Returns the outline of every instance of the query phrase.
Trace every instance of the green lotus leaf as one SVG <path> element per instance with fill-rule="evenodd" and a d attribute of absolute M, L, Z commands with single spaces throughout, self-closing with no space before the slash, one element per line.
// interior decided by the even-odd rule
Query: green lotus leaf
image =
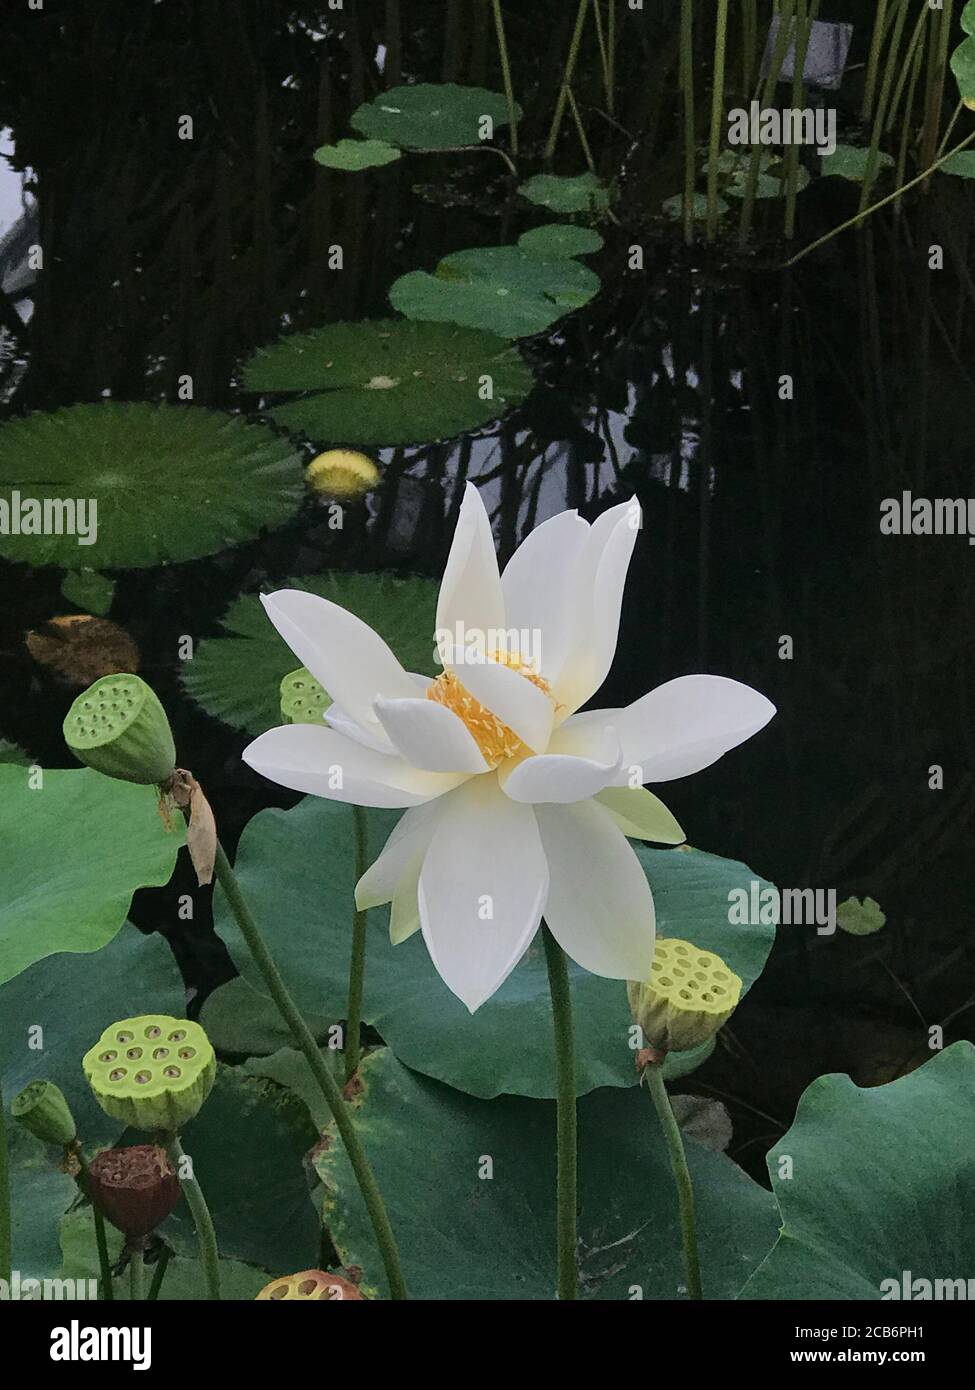
<path fill-rule="evenodd" d="M 873 898 L 867 897 L 862 902 L 854 896 L 837 906 L 836 917 L 837 925 L 848 934 L 859 936 L 872 934 L 882 929 L 886 922 L 886 916 Z"/>
<path fill-rule="evenodd" d="M 84 612 L 97 616 L 105 616 L 111 607 L 115 590 L 115 580 L 95 570 L 82 568 L 69 571 L 65 576 L 61 586 L 61 595 Z"/>
<path fill-rule="evenodd" d="M 969 1280 L 975 1264 L 975 1047 L 960 1041 L 911 1073 L 887 1085 L 860 1089 L 845 1075 L 820 1076 L 803 1093 L 793 1125 L 770 1153 L 767 1164 L 782 1217 L 782 1232 L 775 1247 L 744 1289 L 743 1297 L 764 1300 L 873 1300 L 904 1296 L 905 1279 L 914 1296 L 932 1298 L 934 1281 Z M 927 1295 L 913 1288 L 917 1281 L 930 1281 Z M 967 1296 L 950 1292 L 939 1297 Z"/>
<path fill-rule="evenodd" d="M 91 1208 L 85 1205 L 69 1212 L 60 1221 L 59 1238 L 63 1261 L 57 1277 L 98 1280 L 100 1269 Z M 169 1261 L 158 1297 L 160 1301 L 205 1301 L 208 1296 L 206 1277 L 200 1261 L 187 1251 Z M 271 1276 L 266 1270 L 238 1261 L 221 1258 L 219 1264 L 222 1299 L 226 1301 L 250 1301 L 267 1284 Z M 110 1260 L 115 1264 L 121 1256 L 125 1240 L 123 1235 L 108 1224 L 106 1232 Z M 116 1282 L 115 1296 L 117 1300 L 128 1298 L 128 1278 L 122 1275 Z M 155 1264 L 147 1263 L 145 1272 L 146 1284 L 153 1278 Z"/>
<path fill-rule="evenodd" d="M 678 194 L 665 200 L 661 205 L 664 213 L 674 221 L 682 221 L 684 216 L 684 199 L 683 194 Z M 692 215 L 695 220 L 705 220 L 708 215 L 708 199 L 704 193 L 694 193 L 691 200 Z M 728 212 L 730 206 L 720 195 L 716 200 L 717 214 L 722 215 Z"/>
<path fill-rule="evenodd" d="M 496 995 L 472 1015 L 447 988 L 433 967 L 420 933 L 394 947 L 389 940 L 387 908 L 370 911 L 363 1015 L 405 1064 L 471 1094 L 489 1099 L 503 1093 L 545 1098 L 555 1095 L 551 1008 L 543 946 L 538 937 Z M 302 1010 L 344 1018 L 350 953 L 355 859 L 351 808 L 310 797 L 289 811 L 264 810 L 246 826 L 238 851 L 237 870 L 247 896 Z M 729 892 L 762 882 L 746 866 L 697 851 L 655 850 L 634 846 L 654 890 L 658 932 L 690 941 L 721 956 L 748 988 L 763 969 L 775 928 L 729 924 Z M 578 1093 L 584 1094 L 598 1087 L 630 1087 L 637 1081 L 625 984 L 591 975 L 570 962 L 576 1032 Z M 256 989 L 262 987 L 221 891 L 214 895 L 215 924 L 242 974 Z M 397 818 L 393 812 L 369 811 L 369 859 L 375 858 Z M 708 1050 L 679 1059 L 679 1071 L 689 1070 Z"/>
<path fill-rule="evenodd" d="M 115 937 L 125 920 L 136 888 L 167 884 L 185 835 L 180 827 L 163 828 L 154 788 L 115 781 L 88 769 L 73 771 L 44 771 L 42 785 L 32 790 L 33 776 L 20 767 L 0 765 L 0 842 L 9 869 L 0 882 L 0 984 L 42 959 L 61 951 L 85 953 L 99 950 Z"/>
<path fill-rule="evenodd" d="M 517 351 L 500 338 L 467 328 L 399 320 L 374 320 L 333 324 L 303 335 L 294 335 L 258 351 L 243 368 L 245 390 L 264 393 L 308 391 L 314 394 L 269 408 L 271 417 L 285 427 L 303 432 L 320 441 L 378 446 L 407 444 L 451 437 L 494 420 L 525 397 L 533 385 L 532 373 Z"/>
<path fill-rule="evenodd" d="M 294 1039 L 290 1029 L 283 1021 L 279 1011 L 270 999 L 255 989 L 241 977 L 236 977 L 219 986 L 208 996 L 200 1011 L 200 1022 L 218 1053 L 264 1057 L 290 1045 Z M 305 1018 L 313 1034 L 318 1040 L 325 1036 L 330 1025 L 329 1021 L 319 1016 Z"/>
<path fill-rule="evenodd" d="M 957 81 L 961 99 L 969 109 L 975 109 L 975 28 L 969 27 L 967 31 L 970 35 L 953 51 L 950 61 L 951 69 Z M 970 11 L 966 9 L 963 19 L 963 26 Z M 972 22 L 969 16 L 968 25 Z"/>
<path fill-rule="evenodd" d="M 862 182 L 866 176 L 870 152 L 868 148 L 843 144 L 838 144 L 833 154 L 824 156 L 821 162 L 821 171 L 824 176 L 839 176 L 855 182 Z M 878 151 L 876 157 L 876 173 L 880 174 L 881 169 L 894 166 L 894 158 L 883 151 Z"/>
<path fill-rule="evenodd" d="M 948 174 L 966 179 L 975 179 L 975 150 L 964 150 L 958 152 L 945 161 L 941 166 L 941 171 Z"/>
<path fill-rule="evenodd" d="M 552 223 L 535 228 L 521 235 L 517 243 L 519 248 L 532 254 L 550 258 L 573 257 L 592 253 L 599 250 L 604 244 L 602 236 L 593 229 L 569 223 Z"/>
<path fill-rule="evenodd" d="M 519 186 L 518 192 L 528 200 L 560 214 L 586 213 L 597 214 L 608 210 L 610 201 L 608 189 L 593 173 L 587 172 L 573 177 L 544 174 L 536 175 Z"/>
<path fill-rule="evenodd" d="M 97 503 L 95 543 L 79 545 L 80 534 L 0 534 L 0 554 L 35 565 L 55 564 L 74 571 L 86 562 L 99 569 L 151 566 L 208 555 L 257 536 L 262 530 L 283 524 L 295 513 L 305 496 L 301 460 L 293 447 L 263 426 L 246 424 L 241 418 L 195 407 L 110 402 L 77 406 L 15 420 L 0 427 L 0 502 L 9 507 L 19 492 L 22 519 L 26 500 L 52 504 L 78 499 Z"/>
<path fill-rule="evenodd" d="M 369 103 L 360 106 L 351 117 L 350 125 L 362 135 L 408 149 L 421 150 L 439 150 L 480 144 L 492 134 L 485 136 L 484 118 L 489 117 L 491 129 L 508 124 L 508 108 L 505 96 L 482 88 L 445 84 L 417 84 L 400 86 L 386 90 Z M 521 116 L 520 107 L 516 107 L 516 115 Z"/>
<path fill-rule="evenodd" d="M 434 275 L 416 270 L 399 278 L 390 289 L 390 301 L 397 310 L 412 319 L 452 322 L 494 333 L 501 337 L 515 338 L 543 332 L 567 312 L 585 305 L 599 290 L 600 280 L 591 270 L 569 257 L 547 258 L 518 247 L 502 246 L 469 249 L 442 259 Z"/>
<path fill-rule="evenodd" d="M 395 146 L 380 140 L 343 139 L 335 144 L 322 146 L 314 152 L 314 159 L 323 166 L 344 171 L 360 171 L 364 169 L 386 165 L 401 158 L 401 150 Z"/>
<path fill-rule="evenodd" d="M 88 1147 L 115 1143 L 122 1128 L 98 1107 L 84 1076 L 79 1060 L 98 1031 L 128 1009 L 162 1009 L 178 1015 L 184 1007 L 185 991 L 172 952 L 161 936 L 145 936 L 129 922 L 97 955 L 62 953 L 44 958 L 0 986 L 0 1086 L 6 1103 L 33 1080 L 57 1079 Z M 18 1127 L 10 1124 L 14 1264 L 26 1277 L 54 1277 L 61 1261 L 57 1240 L 58 1221 L 77 1196 L 76 1185 L 53 1164 L 49 1148 Z"/>
<path fill-rule="evenodd" d="M 27 753 L 18 745 L 0 737 L 0 764 L 11 764 L 23 766 L 28 765 L 31 761 Z"/>
<path fill-rule="evenodd" d="M 182 664 L 181 679 L 184 690 L 212 716 L 254 736 L 282 724 L 280 682 L 295 669 L 296 658 L 277 633 L 265 613 L 258 595 L 247 595 L 236 600 L 221 621 L 227 635 L 203 640 L 193 659 Z M 320 576 L 285 580 L 275 588 L 295 588 L 315 593 L 353 612 L 383 637 L 407 670 L 432 676 L 438 668 L 433 660 L 438 586 L 426 578 L 401 579 L 385 574 L 330 573 Z"/>
<path fill-rule="evenodd" d="M 419 1300 L 551 1300 L 555 1293 L 554 1237 L 555 1105 L 509 1097 L 489 1102 L 477 1100 L 410 1072 L 385 1048 L 367 1058 L 360 1069 L 365 1091 L 356 1103 L 359 1133 L 392 1217 L 410 1296 Z M 685 1293 L 677 1210 L 667 1151 L 649 1097 L 641 1090 L 602 1090 L 579 1102 L 579 1262 L 582 1299 L 673 1300 Z M 728 1159 L 688 1139 L 705 1295 L 708 1299 L 732 1299 L 775 1241 L 777 1225 L 772 1197 Z M 315 1165 L 325 1185 L 324 1224 L 342 1263 L 363 1268 L 363 1292 L 386 1296 L 386 1283 L 369 1222 L 341 1143 L 336 1138 L 315 1150 Z"/>

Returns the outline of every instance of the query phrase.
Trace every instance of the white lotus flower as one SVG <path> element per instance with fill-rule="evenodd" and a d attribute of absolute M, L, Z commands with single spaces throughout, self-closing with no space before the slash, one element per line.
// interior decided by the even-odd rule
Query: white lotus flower
<path fill-rule="evenodd" d="M 758 692 L 729 679 L 702 674 L 674 679 L 623 709 L 576 713 L 603 684 L 615 655 L 625 577 L 641 520 L 636 500 L 609 509 L 591 526 L 571 510 L 555 516 L 531 532 L 500 575 L 489 520 L 476 488 L 468 484 L 439 593 L 437 627 L 443 674 L 433 680 L 406 672 L 381 637 L 349 611 L 309 593 L 285 589 L 263 599 L 277 632 L 335 700 L 322 726 L 294 725 L 273 729 L 252 742 L 243 755 L 250 767 L 287 788 L 364 806 L 408 808 L 355 891 L 359 909 L 391 903 L 391 936 L 396 943 L 420 928 L 435 966 L 449 987 L 473 1012 L 499 988 L 527 949 L 543 917 L 560 945 L 578 964 L 596 975 L 628 980 L 648 979 L 654 951 L 654 909 L 650 886 L 626 836 L 678 844 L 684 837 L 673 818 L 641 784 L 669 781 L 703 769 L 762 728 L 776 709 Z M 471 635 L 528 632 L 538 651 L 537 665 L 506 643 L 472 663 L 450 638 L 458 631 Z"/>

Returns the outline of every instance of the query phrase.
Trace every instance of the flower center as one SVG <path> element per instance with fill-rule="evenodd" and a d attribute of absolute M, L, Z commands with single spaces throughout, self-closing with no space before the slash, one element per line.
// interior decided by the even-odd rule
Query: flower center
<path fill-rule="evenodd" d="M 427 688 L 426 697 L 448 708 L 461 719 L 473 737 L 490 768 L 494 769 L 509 758 L 531 756 L 533 752 L 520 737 L 472 695 L 453 672 L 445 671 Z M 515 654 L 498 650 L 489 659 L 514 669 L 549 697 L 553 699 L 550 683 L 535 672 L 530 664 L 523 661 Z"/>

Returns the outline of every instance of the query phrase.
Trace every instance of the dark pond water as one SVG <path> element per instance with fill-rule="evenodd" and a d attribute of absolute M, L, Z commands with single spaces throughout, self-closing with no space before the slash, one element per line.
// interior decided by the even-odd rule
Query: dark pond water
<path fill-rule="evenodd" d="M 589 516 L 636 493 L 646 520 L 630 576 L 618 657 L 600 704 L 626 703 L 661 681 L 696 670 L 730 675 L 764 690 L 781 710 L 770 728 L 710 770 L 665 791 L 693 844 L 740 859 L 780 885 L 876 897 L 889 919 L 880 935 L 857 939 L 783 927 L 769 968 L 691 1088 L 729 1100 L 741 1162 L 755 1167 L 814 1075 L 842 1069 L 864 1083 L 887 1080 L 925 1055 L 928 1025 L 946 1023 L 946 1041 L 975 1034 L 972 570 L 975 554 L 964 537 L 881 536 L 880 501 L 905 491 L 947 499 L 972 493 L 972 204 L 967 185 L 949 179 L 904 211 L 837 240 L 790 271 L 771 213 L 751 254 L 684 252 L 655 209 L 679 185 L 674 46 L 647 41 L 636 25 L 624 51 L 617 119 L 594 130 L 594 158 L 606 174 L 622 170 L 619 218 L 592 264 L 604 285 L 593 305 L 526 346 L 539 385 L 515 414 L 466 438 L 383 452 L 384 484 L 334 532 L 312 502 L 285 530 L 204 561 L 120 576 L 111 615 L 140 645 L 143 671 L 171 708 L 183 757 L 206 785 L 229 842 L 260 807 L 291 802 L 239 762 L 246 738 L 208 718 L 179 692 L 178 639 L 208 637 L 235 596 L 291 575 L 344 567 L 439 575 L 465 478 L 481 487 L 504 558 L 530 527 L 566 506 Z M 44 268 L 32 290 L 29 322 L 0 299 L 8 334 L 0 368 L 7 415 L 103 398 L 173 400 L 178 375 L 193 374 L 196 403 L 240 410 L 235 374 L 243 357 L 283 328 L 387 314 L 391 280 L 460 247 L 506 242 L 540 219 L 511 192 L 502 163 L 461 155 L 420 156 L 355 177 L 318 169 L 308 158 L 316 144 L 346 134 L 349 111 L 398 76 L 499 83 L 484 5 L 349 3 L 340 29 L 324 4 L 47 2 L 42 16 L 5 5 L 0 127 L 12 128 L 16 167 L 34 169 Z M 0 564 L 0 731 L 48 766 L 69 766 L 59 727 L 76 689 L 59 683 L 26 652 L 24 633 L 67 610 L 58 573 Z M 508 6 L 516 80 L 526 99 L 529 159 L 542 138 L 559 72 L 545 55 L 564 50 L 574 5 Z M 170 936 L 191 987 L 204 991 L 233 972 L 219 942 L 197 922 L 190 936 L 175 920 L 182 881 L 137 899 L 135 919 Z M 801 208 L 800 245 L 854 211 L 857 191 L 814 188 Z M 172 132 L 180 113 L 193 112 L 197 138 L 181 144 Z M 323 249 L 343 244 L 344 272 L 329 272 Z M 929 245 L 945 246 L 945 270 L 928 271 Z M 644 270 L 626 268 L 631 245 L 645 248 Z M 579 152 L 568 148 L 558 166 L 575 173 Z M 928 786 L 931 766 L 943 767 L 943 789 Z"/>

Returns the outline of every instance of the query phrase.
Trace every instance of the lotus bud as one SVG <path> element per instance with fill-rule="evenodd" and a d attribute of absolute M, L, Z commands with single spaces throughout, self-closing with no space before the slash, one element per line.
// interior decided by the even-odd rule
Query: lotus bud
<path fill-rule="evenodd" d="M 123 1232 L 129 1241 L 139 1242 L 154 1231 L 173 1210 L 179 1201 L 181 1186 L 175 1169 L 162 1148 L 154 1144 L 102 1150 L 91 1162 L 87 1171 L 87 1193 L 91 1200 L 116 1228 Z"/>
<path fill-rule="evenodd" d="M 365 1300 L 355 1284 L 340 1276 L 318 1270 L 308 1270 L 276 1279 L 264 1287 L 256 1296 L 255 1301 L 282 1301 Z"/>
<path fill-rule="evenodd" d="M 81 762 L 110 777 L 139 784 L 163 784 L 172 776 L 176 762 L 175 745 L 166 713 L 152 689 L 135 674 L 118 674 L 102 677 L 76 699 L 65 718 L 63 729 L 66 742 Z"/>
<path fill-rule="evenodd" d="M 362 495 L 376 486 L 380 478 L 379 468 L 367 455 L 353 451 L 337 449 L 319 454 L 307 467 L 305 476 L 308 486 L 317 493 L 337 498 L 352 499 Z"/>
<path fill-rule="evenodd" d="M 212 1089 L 216 1074 L 215 1053 L 202 1027 L 198 1023 L 159 1014 L 123 1020 L 106 1029 L 99 1040 L 85 1055 L 82 1065 L 98 1103 L 108 1115 L 141 1131 L 174 1134 L 196 1115 Z"/>
<path fill-rule="evenodd" d="M 10 1109 L 13 1117 L 30 1133 L 47 1143 L 67 1147 L 75 1141 L 77 1132 L 75 1123 L 66 1099 L 57 1084 L 44 1080 L 37 1080 L 32 1082 L 13 1099 Z"/>
<path fill-rule="evenodd" d="M 650 980 L 646 982 L 630 982 L 627 987 L 632 1017 L 642 1030 L 646 1045 L 661 1052 L 686 1051 L 708 1042 L 726 1022 L 740 1001 L 741 981 L 718 956 L 677 938 L 657 939 Z"/>
<path fill-rule="evenodd" d="M 286 676 L 281 682 L 280 691 L 281 716 L 285 723 L 296 724 L 321 724 L 324 712 L 332 703 L 331 699 L 319 683 L 306 668 L 301 668 Z"/>

